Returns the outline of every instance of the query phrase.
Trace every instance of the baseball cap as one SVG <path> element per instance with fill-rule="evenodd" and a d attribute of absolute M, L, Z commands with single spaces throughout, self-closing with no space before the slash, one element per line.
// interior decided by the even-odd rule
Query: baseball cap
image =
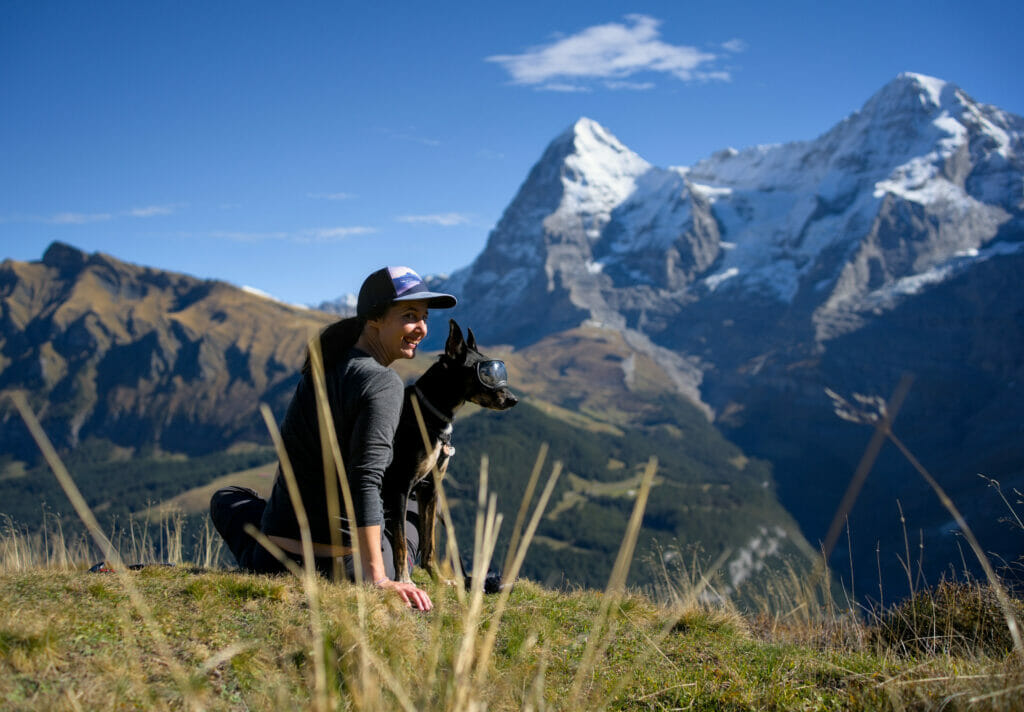
<path fill-rule="evenodd" d="M 364 318 L 376 307 L 402 301 L 426 300 L 429 308 L 443 309 L 455 307 L 457 301 L 455 297 L 449 294 L 429 291 L 425 282 L 414 270 L 403 266 L 383 267 L 370 275 L 364 281 L 359 293 L 357 305 L 357 315 Z"/>

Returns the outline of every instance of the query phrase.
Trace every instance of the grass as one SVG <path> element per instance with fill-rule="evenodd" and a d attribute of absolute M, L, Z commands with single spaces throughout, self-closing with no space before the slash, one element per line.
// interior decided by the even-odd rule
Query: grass
<path fill-rule="evenodd" d="M 1024 674 L 1011 658 L 977 652 L 910 654 L 885 645 L 839 643 L 827 635 L 809 643 L 807 624 L 766 630 L 745 617 L 712 606 L 666 607 L 633 592 L 617 601 L 606 622 L 610 629 L 572 707 L 567 704 L 606 597 L 598 591 L 557 592 L 520 580 L 511 593 L 479 685 L 472 685 L 468 709 L 779 709 L 975 709 L 1021 709 L 1014 687 L 1024 684 Z M 117 576 L 45 568 L 0 574 L 0 707 L 26 710 L 202 707 L 208 709 L 305 709 L 313 704 L 313 646 L 308 601 L 301 581 L 291 576 L 257 576 L 228 571 L 200 571 L 183 566 L 147 568 L 130 575 L 140 594 L 146 598 L 174 658 L 187 673 L 187 692 L 182 691 L 132 608 L 124 584 Z M 335 709 L 399 709 L 399 694 L 416 709 L 454 709 L 454 672 L 464 637 L 487 632 L 495 622 L 496 597 L 484 598 L 478 632 L 463 629 L 466 607 L 453 589 L 420 578 L 438 606 L 429 616 L 408 611 L 381 593 L 349 584 L 319 583 L 330 696 Z M 359 637 L 375 652 L 399 692 L 391 691 L 375 673 L 376 693 L 370 696 L 357 688 Z M 365 598 L 365 626 L 357 626 L 358 595 Z"/>
<path fill-rule="evenodd" d="M 501 523 L 487 485 L 487 461 L 482 462 L 473 552 L 473 588 L 469 591 L 415 574 L 436 605 L 428 615 L 408 610 L 393 596 L 361 584 L 327 582 L 308 569 L 281 576 L 260 576 L 213 568 L 217 538 L 207 529 L 202 561 L 183 562 L 180 530 L 169 520 L 162 542 L 103 534 L 44 435 L 36 438 L 114 573 L 98 574 L 85 570 L 97 551 L 85 542 L 68 542 L 58 530 L 34 536 L 11 525 L 0 536 L 0 703 L 6 709 L 130 709 L 545 710 L 839 710 L 1024 709 L 1024 675 L 1015 632 L 1022 605 L 992 576 L 984 583 L 919 590 L 916 597 L 888 611 L 868 612 L 835 604 L 827 574 L 809 579 L 793 572 L 778 574 L 754 605 L 741 610 L 695 565 L 664 570 L 664 584 L 647 595 L 624 586 L 658 463 L 653 458 L 638 481 L 635 505 L 606 590 L 553 591 L 516 577 L 562 469 L 556 462 L 531 515 L 525 501 L 515 524 L 505 572 L 516 584 L 495 596 L 484 596 L 481 588 Z M 139 558 L 159 550 L 176 565 L 128 570 L 122 562 L 127 547 Z M 543 466 L 543 449 L 530 482 L 532 491 Z M 18 403 L 31 429 L 34 416 Z M 442 515 L 451 520 L 442 497 Z"/>

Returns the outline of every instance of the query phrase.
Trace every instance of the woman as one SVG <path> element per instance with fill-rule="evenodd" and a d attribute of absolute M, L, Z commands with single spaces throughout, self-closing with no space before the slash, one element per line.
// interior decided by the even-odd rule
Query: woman
<path fill-rule="evenodd" d="M 456 299 L 451 295 L 431 292 L 415 271 L 405 267 L 386 267 L 368 276 L 360 289 L 356 317 L 339 321 L 320 334 L 327 396 L 353 502 L 356 535 L 364 579 L 378 587 L 395 592 L 408 606 L 425 611 L 433 606 L 428 594 L 412 584 L 395 581 L 388 532 L 383 531 L 382 476 L 392 458 L 392 445 L 402 406 L 404 387 L 400 377 L 389 365 L 400 358 L 412 358 L 426 333 L 428 309 L 455 307 Z M 308 355 L 301 377 L 280 430 L 309 521 L 317 568 L 329 576 L 340 564 L 352 579 L 351 523 L 346 519 L 333 468 L 325 475 L 313 380 Z M 283 572 L 281 563 L 243 530 L 246 523 L 258 524 L 261 531 L 291 557 L 301 563 L 302 551 L 299 527 L 280 467 L 269 499 L 265 503 L 254 491 L 236 487 L 219 490 L 211 500 L 211 518 L 241 567 L 256 572 Z M 405 527 L 413 551 L 417 542 L 415 526 Z"/>

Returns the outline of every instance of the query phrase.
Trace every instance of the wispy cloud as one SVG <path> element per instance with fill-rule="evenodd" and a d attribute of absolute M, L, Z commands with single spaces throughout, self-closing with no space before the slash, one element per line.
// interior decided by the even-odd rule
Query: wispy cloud
<path fill-rule="evenodd" d="M 740 53 L 746 51 L 748 45 L 743 39 L 735 38 L 722 43 L 722 48 L 727 51 L 733 53 Z"/>
<path fill-rule="evenodd" d="M 172 214 L 182 204 L 169 204 L 145 206 L 114 212 L 87 212 L 65 211 L 58 212 L 51 215 L 30 215 L 20 214 L 1 218 L 1 222 L 42 223 L 54 225 L 85 225 L 111 221 L 122 217 L 147 218 Z"/>
<path fill-rule="evenodd" d="M 608 88 L 615 90 L 621 90 L 644 91 L 654 88 L 655 84 L 651 82 L 611 81 L 608 81 L 603 84 Z"/>
<path fill-rule="evenodd" d="M 459 213 L 452 212 L 448 213 L 417 215 L 407 215 L 395 217 L 397 221 L 410 224 L 428 224 L 438 226 L 448 227 L 460 225 L 468 223 L 470 219 L 469 216 Z"/>
<path fill-rule="evenodd" d="M 625 17 L 626 23 L 613 23 L 592 26 L 572 35 L 561 37 L 548 44 L 534 47 L 521 54 L 494 55 L 485 59 L 500 65 L 508 71 L 515 83 L 557 91 L 566 91 L 569 87 L 580 86 L 574 82 L 593 80 L 618 80 L 605 83 L 609 89 L 636 89 L 653 87 L 652 83 L 620 83 L 625 79 L 641 72 L 664 73 L 683 81 L 729 78 L 728 72 L 712 70 L 711 65 L 718 56 L 690 46 L 669 44 L 661 40 L 659 30 L 660 21 L 647 15 L 632 14 Z"/>
<path fill-rule="evenodd" d="M 334 193 L 313 193 L 307 194 L 307 197 L 311 199 L 334 201 L 342 201 L 354 199 L 356 197 L 354 194 L 345 192 L 336 192 Z"/>
<path fill-rule="evenodd" d="M 538 87 L 539 90 L 566 93 L 589 93 L 593 90 L 588 87 L 560 82 L 549 82 Z"/>
<path fill-rule="evenodd" d="M 371 234 L 377 232 L 375 228 L 364 226 L 349 226 L 346 227 L 321 228 L 303 231 L 296 239 L 297 242 L 308 242 L 323 243 L 340 241 L 353 236 Z"/>
<path fill-rule="evenodd" d="M 56 214 L 51 217 L 43 219 L 44 222 L 60 225 L 79 225 L 107 221 L 111 220 L 113 216 L 109 213 L 88 213 L 62 212 Z"/>
<path fill-rule="evenodd" d="M 136 208 L 124 212 L 124 214 L 132 217 L 141 218 L 145 218 L 169 215 L 174 213 L 179 205 L 154 205 Z"/>
<path fill-rule="evenodd" d="M 211 237 L 246 243 L 256 243 L 270 241 L 286 241 L 301 244 L 319 244 L 337 242 L 353 236 L 369 234 L 377 232 L 376 228 L 365 226 L 346 226 L 344 227 L 312 228 L 292 232 L 286 231 L 253 232 L 245 231 L 215 231 L 210 233 Z"/>

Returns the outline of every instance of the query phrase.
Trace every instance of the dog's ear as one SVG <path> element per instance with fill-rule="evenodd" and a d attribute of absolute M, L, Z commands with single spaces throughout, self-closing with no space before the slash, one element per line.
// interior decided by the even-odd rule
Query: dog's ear
<path fill-rule="evenodd" d="M 468 348 L 475 351 L 477 348 L 476 340 L 471 328 L 466 329 L 468 333 L 467 344 Z"/>
<path fill-rule="evenodd" d="M 450 319 L 450 328 L 445 350 L 448 357 L 454 360 L 464 360 L 466 353 L 466 346 L 461 329 L 454 319 Z"/>

